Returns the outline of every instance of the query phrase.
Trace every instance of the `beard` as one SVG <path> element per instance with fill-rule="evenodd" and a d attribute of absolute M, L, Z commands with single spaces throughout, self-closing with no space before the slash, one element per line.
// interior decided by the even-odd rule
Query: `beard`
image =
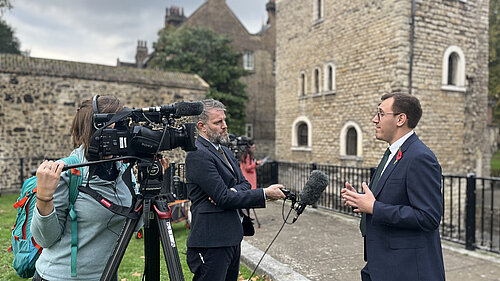
<path fill-rule="evenodd" d="M 211 142 L 215 144 L 218 144 L 226 146 L 230 143 L 229 134 L 228 136 L 227 132 L 222 133 L 218 133 L 209 129 L 207 131 L 207 139 Z"/>

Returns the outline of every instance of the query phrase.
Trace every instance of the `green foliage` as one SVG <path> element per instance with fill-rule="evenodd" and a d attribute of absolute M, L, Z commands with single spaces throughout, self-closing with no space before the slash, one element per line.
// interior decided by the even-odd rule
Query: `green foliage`
<path fill-rule="evenodd" d="M 490 98 L 496 102 L 494 110 L 494 123 L 500 126 L 500 0 L 490 0 L 489 23 L 489 75 L 488 90 Z"/>
<path fill-rule="evenodd" d="M 152 44 L 155 50 L 153 57 L 148 63 L 148 67 L 162 70 L 195 73 L 205 80 L 211 87 L 206 97 L 216 99 L 227 105 L 226 113 L 229 130 L 238 135 L 244 133 L 245 115 L 245 105 L 248 99 L 245 89 L 246 85 L 239 80 L 246 73 L 240 64 L 240 56 L 230 45 L 230 38 L 217 34 L 209 28 L 186 26 L 175 30 L 169 27 L 160 30 L 158 41 Z"/>

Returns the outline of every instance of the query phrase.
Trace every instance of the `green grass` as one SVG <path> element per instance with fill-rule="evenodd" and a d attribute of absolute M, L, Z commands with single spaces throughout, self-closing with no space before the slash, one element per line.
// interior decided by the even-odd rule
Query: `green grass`
<path fill-rule="evenodd" d="M 500 169 L 500 150 L 499 150 L 492 156 L 491 163 L 491 168 L 494 169 L 492 168 L 496 169 Z"/>
<path fill-rule="evenodd" d="M 7 280 L 11 281 L 22 280 L 32 280 L 18 277 L 15 271 L 12 267 L 13 254 L 7 251 L 11 243 L 11 228 L 15 222 L 16 212 L 12 205 L 17 199 L 18 195 L 14 194 L 10 195 L 1 195 L 0 200 L 0 280 Z M 118 270 L 118 280 L 134 280 L 138 281 L 142 280 L 142 276 L 144 268 L 144 239 L 135 239 L 135 235 L 130 241 L 122 261 Z M 190 271 L 186 263 L 186 241 L 189 231 L 186 227 L 186 222 L 173 223 L 174 233 L 185 280 L 192 280 L 193 275 Z M 161 274 L 161 280 L 169 280 L 165 261 L 162 250 L 160 250 L 161 254 L 160 270 Z M 244 278 L 248 278 L 252 271 L 241 265 L 240 270 Z M 262 280 L 256 279 L 252 278 L 252 280 Z"/>

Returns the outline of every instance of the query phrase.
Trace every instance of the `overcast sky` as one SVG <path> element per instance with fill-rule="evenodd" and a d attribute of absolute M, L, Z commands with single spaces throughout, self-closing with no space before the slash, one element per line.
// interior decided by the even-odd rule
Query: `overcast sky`
<path fill-rule="evenodd" d="M 32 57 L 47 58 L 110 65 L 116 65 L 117 58 L 124 62 L 135 62 L 135 52 L 138 40 L 146 40 L 150 53 L 152 49 L 152 43 L 157 40 L 157 31 L 164 26 L 165 8 L 172 6 L 184 7 L 185 16 L 191 15 L 206 0 L 54 0 L 10 0 L 14 8 L 6 12 L 2 18 L 14 29 L 15 35 L 21 43 L 21 51 L 29 50 Z M 227 0 L 228 5 L 251 34 L 258 32 L 267 18 L 265 5 L 269 0 Z"/>

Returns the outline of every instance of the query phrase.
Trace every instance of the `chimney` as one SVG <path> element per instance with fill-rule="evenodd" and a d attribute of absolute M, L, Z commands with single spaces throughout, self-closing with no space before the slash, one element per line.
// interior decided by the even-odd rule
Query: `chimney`
<path fill-rule="evenodd" d="M 147 42 L 145 41 L 138 40 L 138 44 L 137 46 L 135 59 L 136 61 L 136 66 L 139 68 L 143 68 L 146 60 L 149 54 L 148 53 Z"/>
<path fill-rule="evenodd" d="M 187 19 L 184 14 L 184 9 L 176 6 L 173 6 L 169 8 L 166 8 L 165 23 L 164 22 L 165 27 L 169 26 L 169 25 L 174 27 L 175 28 L 176 28 L 183 24 Z"/>

